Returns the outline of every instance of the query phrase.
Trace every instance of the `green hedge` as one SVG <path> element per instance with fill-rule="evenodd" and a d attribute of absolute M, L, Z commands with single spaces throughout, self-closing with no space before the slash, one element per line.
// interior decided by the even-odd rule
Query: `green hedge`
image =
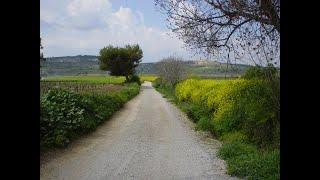
<path fill-rule="evenodd" d="M 109 118 L 116 111 L 121 108 L 123 104 L 139 93 L 140 87 L 136 84 L 130 84 L 125 86 L 118 92 L 104 92 L 96 93 L 88 92 L 81 95 L 70 91 L 59 89 L 53 89 L 42 95 L 41 96 L 40 106 L 41 110 L 40 119 L 40 142 L 41 148 L 62 147 L 68 145 L 72 139 L 79 135 L 93 130 L 100 124 Z"/>

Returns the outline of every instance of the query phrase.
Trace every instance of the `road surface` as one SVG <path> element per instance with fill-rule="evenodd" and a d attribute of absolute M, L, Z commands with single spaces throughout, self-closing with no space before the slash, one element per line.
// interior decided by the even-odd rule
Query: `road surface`
<path fill-rule="evenodd" d="M 55 150 L 47 153 L 41 156 L 40 169 L 40 178 L 44 180 L 49 179 L 79 180 L 83 179 L 87 180 L 122 179 L 208 179 L 236 179 L 226 175 L 226 164 L 216 156 L 217 149 L 221 143 L 213 139 L 209 138 L 203 133 L 194 131 L 193 124 L 187 119 L 183 113 L 165 99 L 152 87 L 150 82 L 145 82 L 142 86 L 140 94 L 128 103 L 108 121 L 99 127 L 96 131 L 76 140 L 66 149 Z"/>

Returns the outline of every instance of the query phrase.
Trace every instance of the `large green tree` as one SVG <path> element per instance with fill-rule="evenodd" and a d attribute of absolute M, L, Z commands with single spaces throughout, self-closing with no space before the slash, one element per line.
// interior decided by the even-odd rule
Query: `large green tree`
<path fill-rule="evenodd" d="M 105 70 L 110 72 L 110 75 L 119 76 L 124 76 L 126 77 L 126 81 L 130 81 L 129 77 L 135 74 L 135 69 L 141 61 L 142 56 L 143 58 L 143 53 L 141 49 L 138 44 L 134 45 L 127 45 L 124 47 L 115 47 L 111 45 L 107 46 L 100 50 L 99 63 L 100 61 L 100 68 L 101 70 Z"/>

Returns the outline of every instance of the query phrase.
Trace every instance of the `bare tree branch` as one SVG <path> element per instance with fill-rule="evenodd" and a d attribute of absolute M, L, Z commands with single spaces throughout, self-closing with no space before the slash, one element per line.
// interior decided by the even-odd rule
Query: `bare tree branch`
<path fill-rule="evenodd" d="M 225 51 L 226 54 L 231 47 L 234 54 L 239 52 L 236 51 L 242 51 L 246 49 L 242 46 L 250 46 L 251 51 L 258 51 L 255 53 L 259 54 L 258 49 L 269 44 L 272 50 L 276 45 L 279 49 L 280 25 L 280 0 L 155 0 L 157 6 L 167 15 L 168 27 L 170 29 L 191 49 L 210 54 L 214 54 Z M 259 45 L 258 41 L 267 43 Z M 238 44 L 243 43 L 241 46 Z"/>

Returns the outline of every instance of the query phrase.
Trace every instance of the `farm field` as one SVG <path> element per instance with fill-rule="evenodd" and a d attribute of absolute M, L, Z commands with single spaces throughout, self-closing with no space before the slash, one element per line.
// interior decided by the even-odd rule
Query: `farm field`
<path fill-rule="evenodd" d="M 121 76 L 119 77 L 110 76 L 96 75 L 92 75 L 90 76 L 58 76 L 48 77 L 44 78 L 41 82 L 53 81 L 62 82 L 80 82 L 94 84 L 120 84 L 124 83 L 125 79 L 125 78 Z"/>
<path fill-rule="evenodd" d="M 93 74 L 87 74 L 89 75 L 75 76 L 54 76 L 46 77 L 41 80 L 41 82 L 80 82 L 87 83 L 106 84 L 120 84 L 124 83 L 125 79 L 125 77 L 121 76 L 118 77 L 105 75 Z M 139 76 L 142 82 L 143 81 L 153 81 L 158 77 L 154 74 L 141 74 Z"/>
<path fill-rule="evenodd" d="M 81 93 L 90 92 L 114 91 L 116 91 L 122 89 L 125 79 L 124 77 L 105 76 L 99 75 L 93 75 L 89 76 L 87 75 L 85 76 L 65 76 L 47 77 L 40 81 L 40 88 L 41 88 L 40 92 L 42 93 L 46 92 L 50 89 L 55 88 L 65 89 Z M 157 77 L 158 76 L 152 75 L 141 75 L 140 78 L 141 81 L 148 81 L 153 82 Z"/>
<path fill-rule="evenodd" d="M 149 74 L 143 74 L 139 76 L 141 81 L 143 82 L 146 81 L 152 82 L 157 79 L 157 76 L 153 74 L 147 75 Z"/>

